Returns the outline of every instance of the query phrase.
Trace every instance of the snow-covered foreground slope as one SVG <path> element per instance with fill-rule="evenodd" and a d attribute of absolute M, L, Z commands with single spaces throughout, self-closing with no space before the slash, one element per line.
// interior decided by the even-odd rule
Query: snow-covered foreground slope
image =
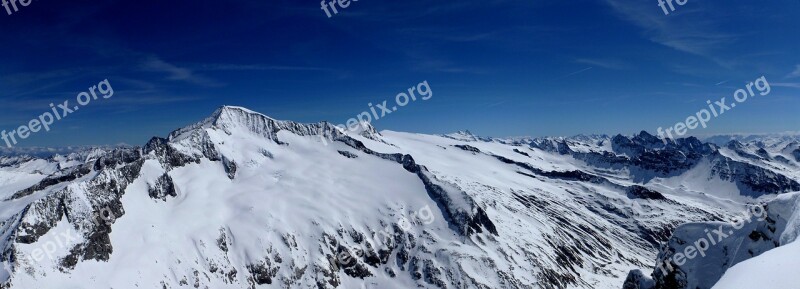
<path fill-rule="evenodd" d="M 682 223 L 726 220 L 756 198 L 800 190 L 796 174 L 799 159 L 775 165 L 776 149 L 756 161 L 692 138 L 665 145 L 645 132 L 636 136 L 529 139 L 485 139 L 463 133 L 441 136 L 391 132 L 378 133 L 368 125 L 356 132 L 345 132 L 327 123 L 309 124 L 278 121 L 243 108 L 223 107 L 205 120 L 174 132 L 167 138 L 154 138 L 142 148 L 107 149 L 48 159 L 9 160 L 0 174 L 5 198 L 1 205 L 5 288 L 620 288 L 631 270 L 652 267 L 662 245 Z"/>
<path fill-rule="evenodd" d="M 777 289 L 794 289 L 800 287 L 800 276 L 796 273 L 800 265 L 800 242 L 796 242 L 800 234 L 800 210 L 798 210 L 800 203 L 800 194 L 790 194 L 780 196 L 769 202 L 768 207 L 769 219 L 774 219 L 776 224 L 774 228 L 775 237 L 774 242 L 778 247 L 735 265 L 728 270 L 714 286 L 713 289 L 772 288 Z"/>
<path fill-rule="evenodd" d="M 716 289 L 745 289 L 760 288 L 783 289 L 796 289 L 800 283 L 800 278 L 797 273 L 800 263 L 800 242 L 794 242 L 784 246 L 780 247 L 765 253 L 762 255 L 739 264 L 731 268 L 713 288 Z"/>

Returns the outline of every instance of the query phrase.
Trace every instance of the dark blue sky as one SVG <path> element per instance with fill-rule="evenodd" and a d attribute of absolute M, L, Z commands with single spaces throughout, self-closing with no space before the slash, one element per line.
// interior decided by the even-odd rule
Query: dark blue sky
<path fill-rule="evenodd" d="M 656 0 L 430 1 L 359 0 L 329 19 L 317 1 L 205 1 L 201 0 L 139 1 L 67 1 L 35 0 L 10 16 L 0 9 L 0 48 L 0 128 L 10 131 L 49 110 L 49 104 L 75 99 L 77 94 L 107 78 L 115 90 L 113 98 L 97 100 L 53 125 L 53 129 L 22 141 L 18 146 L 52 146 L 127 143 L 137 145 L 208 116 L 220 105 L 241 105 L 277 118 L 306 122 L 329 121 L 340 124 L 368 108 L 367 104 L 384 101 L 426 79 L 435 93 L 431 100 L 415 102 L 373 124 L 380 129 L 442 134 L 463 129 L 486 136 L 541 135 L 570 135 L 582 133 L 630 133 L 670 126 L 705 107 L 705 101 L 725 97 L 764 74 L 773 87 L 770 95 L 750 100 L 711 122 L 710 127 L 693 133 L 800 131 L 800 2 L 793 0 L 759 1 L 691 1 L 665 16 Z"/>

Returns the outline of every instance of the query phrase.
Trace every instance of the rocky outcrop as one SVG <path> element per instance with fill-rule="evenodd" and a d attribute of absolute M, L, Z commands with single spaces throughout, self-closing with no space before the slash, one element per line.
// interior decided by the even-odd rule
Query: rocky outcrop
<path fill-rule="evenodd" d="M 154 199 L 157 199 L 162 201 L 166 201 L 168 197 L 177 197 L 175 186 L 172 179 L 169 174 L 165 173 L 155 181 L 155 183 L 149 186 L 149 196 Z"/>
<path fill-rule="evenodd" d="M 29 258 L 16 251 L 16 244 L 33 244 L 55 227 L 59 222 L 66 221 L 77 234 L 58 243 L 64 246 L 69 246 L 69 253 L 58 261 L 60 271 L 70 271 L 80 260 L 91 260 L 104 261 L 108 259 L 113 251 L 109 236 L 113 222 L 125 213 L 120 200 L 127 186 L 138 177 L 143 161 L 136 149 L 115 149 L 102 154 L 96 159 L 90 159 L 83 165 L 67 169 L 56 176 L 49 177 L 33 187 L 18 193 L 15 197 L 23 197 L 33 192 L 50 191 L 46 196 L 29 204 L 21 213 L 4 222 L 9 223 L 17 222 L 17 227 L 7 227 L 7 234 L 13 236 L 11 243 L 6 243 L 6 249 L 3 254 L 13 260 L 17 259 L 22 260 Z M 26 270 L 37 270 L 32 267 L 26 267 Z M 76 185 L 62 186 L 72 182 Z"/>

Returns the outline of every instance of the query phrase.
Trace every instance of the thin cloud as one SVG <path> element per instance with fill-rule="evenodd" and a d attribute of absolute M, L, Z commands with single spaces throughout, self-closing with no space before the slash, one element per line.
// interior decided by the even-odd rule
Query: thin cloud
<path fill-rule="evenodd" d="M 478 33 L 469 29 L 461 27 L 411 27 L 407 28 L 399 29 L 398 32 L 410 36 L 424 37 L 429 39 L 461 43 L 488 41 L 496 40 L 497 37 L 502 31 L 490 31 Z"/>
<path fill-rule="evenodd" d="M 333 69 L 318 67 L 294 66 L 263 65 L 253 65 L 231 64 L 206 64 L 198 67 L 196 70 L 209 71 L 334 71 Z"/>
<path fill-rule="evenodd" d="M 194 84 L 209 86 L 221 86 L 222 84 L 216 81 L 195 73 L 193 70 L 177 66 L 166 62 L 159 58 L 154 56 L 151 56 L 146 58 L 141 64 L 142 69 L 148 71 L 161 72 L 167 74 L 167 80 L 182 81 Z"/>
<path fill-rule="evenodd" d="M 582 69 L 565 75 L 548 81 L 545 82 L 547 83 L 556 82 L 570 77 L 593 69 L 593 67 L 589 67 Z"/>
<path fill-rule="evenodd" d="M 713 61 L 723 67 L 729 68 L 734 65 L 733 61 L 720 59 L 717 52 L 726 46 L 734 44 L 739 37 L 732 35 L 728 35 L 719 31 L 711 21 L 700 17 L 699 11 L 683 8 L 679 14 L 666 17 L 658 7 L 647 2 L 636 2 L 617 0 L 606 0 L 605 2 L 614 9 L 621 18 L 642 28 L 646 37 L 654 42 L 679 51 L 704 57 Z"/>
<path fill-rule="evenodd" d="M 577 59 L 573 62 L 577 63 L 584 64 L 613 70 L 626 70 L 631 68 L 630 65 L 621 61 L 609 59 Z"/>
<path fill-rule="evenodd" d="M 482 33 L 470 35 L 457 35 L 445 36 L 441 38 L 447 41 L 458 42 L 473 42 L 489 40 L 497 33 L 493 32 L 488 32 L 486 33 Z"/>
<path fill-rule="evenodd" d="M 503 100 L 505 101 L 502 101 L 494 103 L 488 105 L 487 108 L 495 107 L 509 102 L 508 100 Z"/>
<path fill-rule="evenodd" d="M 800 83 L 772 83 L 771 86 L 779 87 L 783 87 L 796 88 L 800 89 Z"/>
<path fill-rule="evenodd" d="M 112 106 L 116 106 L 121 105 L 125 106 L 132 105 L 152 105 L 172 103 L 185 102 L 194 102 L 203 99 L 195 96 L 190 97 L 182 96 L 172 96 L 152 95 L 152 96 L 120 98 L 115 99 L 113 102 L 107 102 L 107 105 Z M 120 91 L 120 94 L 127 92 L 128 91 Z"/>
<path fill-rule="evenodd" d="M 463 67 L 455 65 L 447 61 L 441 60 L 421 59 L 414 63 L 414 69 L 421 71 L 432 72 L 454 73 L 461 74 L 485 74 L 489 73 L 487 70 L 479 68 L 467 67 Z"/>
<path fill-rule="evenodd" d="M 787 78 L 796 78 L 800 77 L 800 64 L 798 65 L 797 65 L 795 70 L 786 77 Z"/>
<path fill-rule="evenodd" d="M 45 81 L 50 81 L 54 79 L 61 79 L 81 74 L 89 70 L 86 68 L 74 68 L 72 69 L 62 69 L 40 72 L 22 72 L 3 76 L 2 80 L 10 84 L 19 85 L 25 85 L 44 82 Z"/>
<path fill-rule="evenodd" d="M 590 70 L 594 67 L 589 67 L 584 69 L 565 75 L 564 78 L 579 74 L 586 71 Z"/>

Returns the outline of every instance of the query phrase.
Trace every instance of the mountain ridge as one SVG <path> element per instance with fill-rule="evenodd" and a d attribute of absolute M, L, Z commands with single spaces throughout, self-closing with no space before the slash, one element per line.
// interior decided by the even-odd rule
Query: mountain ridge
<path fill-rule="evenodd" d="M 799 189 L 797 169 L 800 160 L 789 159 L 791 152 L 772 146 L 761 147 L 768 157 L 746 158 L 744 153 L 759 155 L 757 142 L 735 150 L 687 138 L 665 144 L 649 134 L 520 140 L 481 138 L 465 132 L 455 135 L 425 135 L 373 130 L 347 131 L 325 122 L 306 124 L 277 120 L 244 108 L 223 106 L 203 120 L 171 132 L 166 138 L 155 137 L 142 147 L 108 149 L 65 158 L 0 160 L 0 182 L 8 185 L 3 191 L 3 259 L 11 269 L 3 286 L 13 288 L 58 284 L 85 286 L 69 280 L 92 280 L 93 286 L 123 288 L 135 284 L 174 288 L 207 286 L 213 288 L 349 288 L 357 286 L 455 288 L 621 288 L 629 270 L 651 267 L 675 229 L 687 222 L 722 221 L 746 203 Z M 49 260 L 31 261 L 34 252 L 51 248 L 51 239 L 67 233 L 81 236 L 48 253 Z M 141 277 L 109 269 L 139 264 L 146 259 L 154 266 L 137 267 Z M 127 240 L 147 240 L 151 244 L 163 244 L 162 237 L 176 244 L 162 248 L 140 246 Z M 419 211 L 431 210 L 431 223 L 419 222 Z M 775 161 L 782 155 L 789 162 Z M 178 272 L 171 277 L 159 273 Z"/>

